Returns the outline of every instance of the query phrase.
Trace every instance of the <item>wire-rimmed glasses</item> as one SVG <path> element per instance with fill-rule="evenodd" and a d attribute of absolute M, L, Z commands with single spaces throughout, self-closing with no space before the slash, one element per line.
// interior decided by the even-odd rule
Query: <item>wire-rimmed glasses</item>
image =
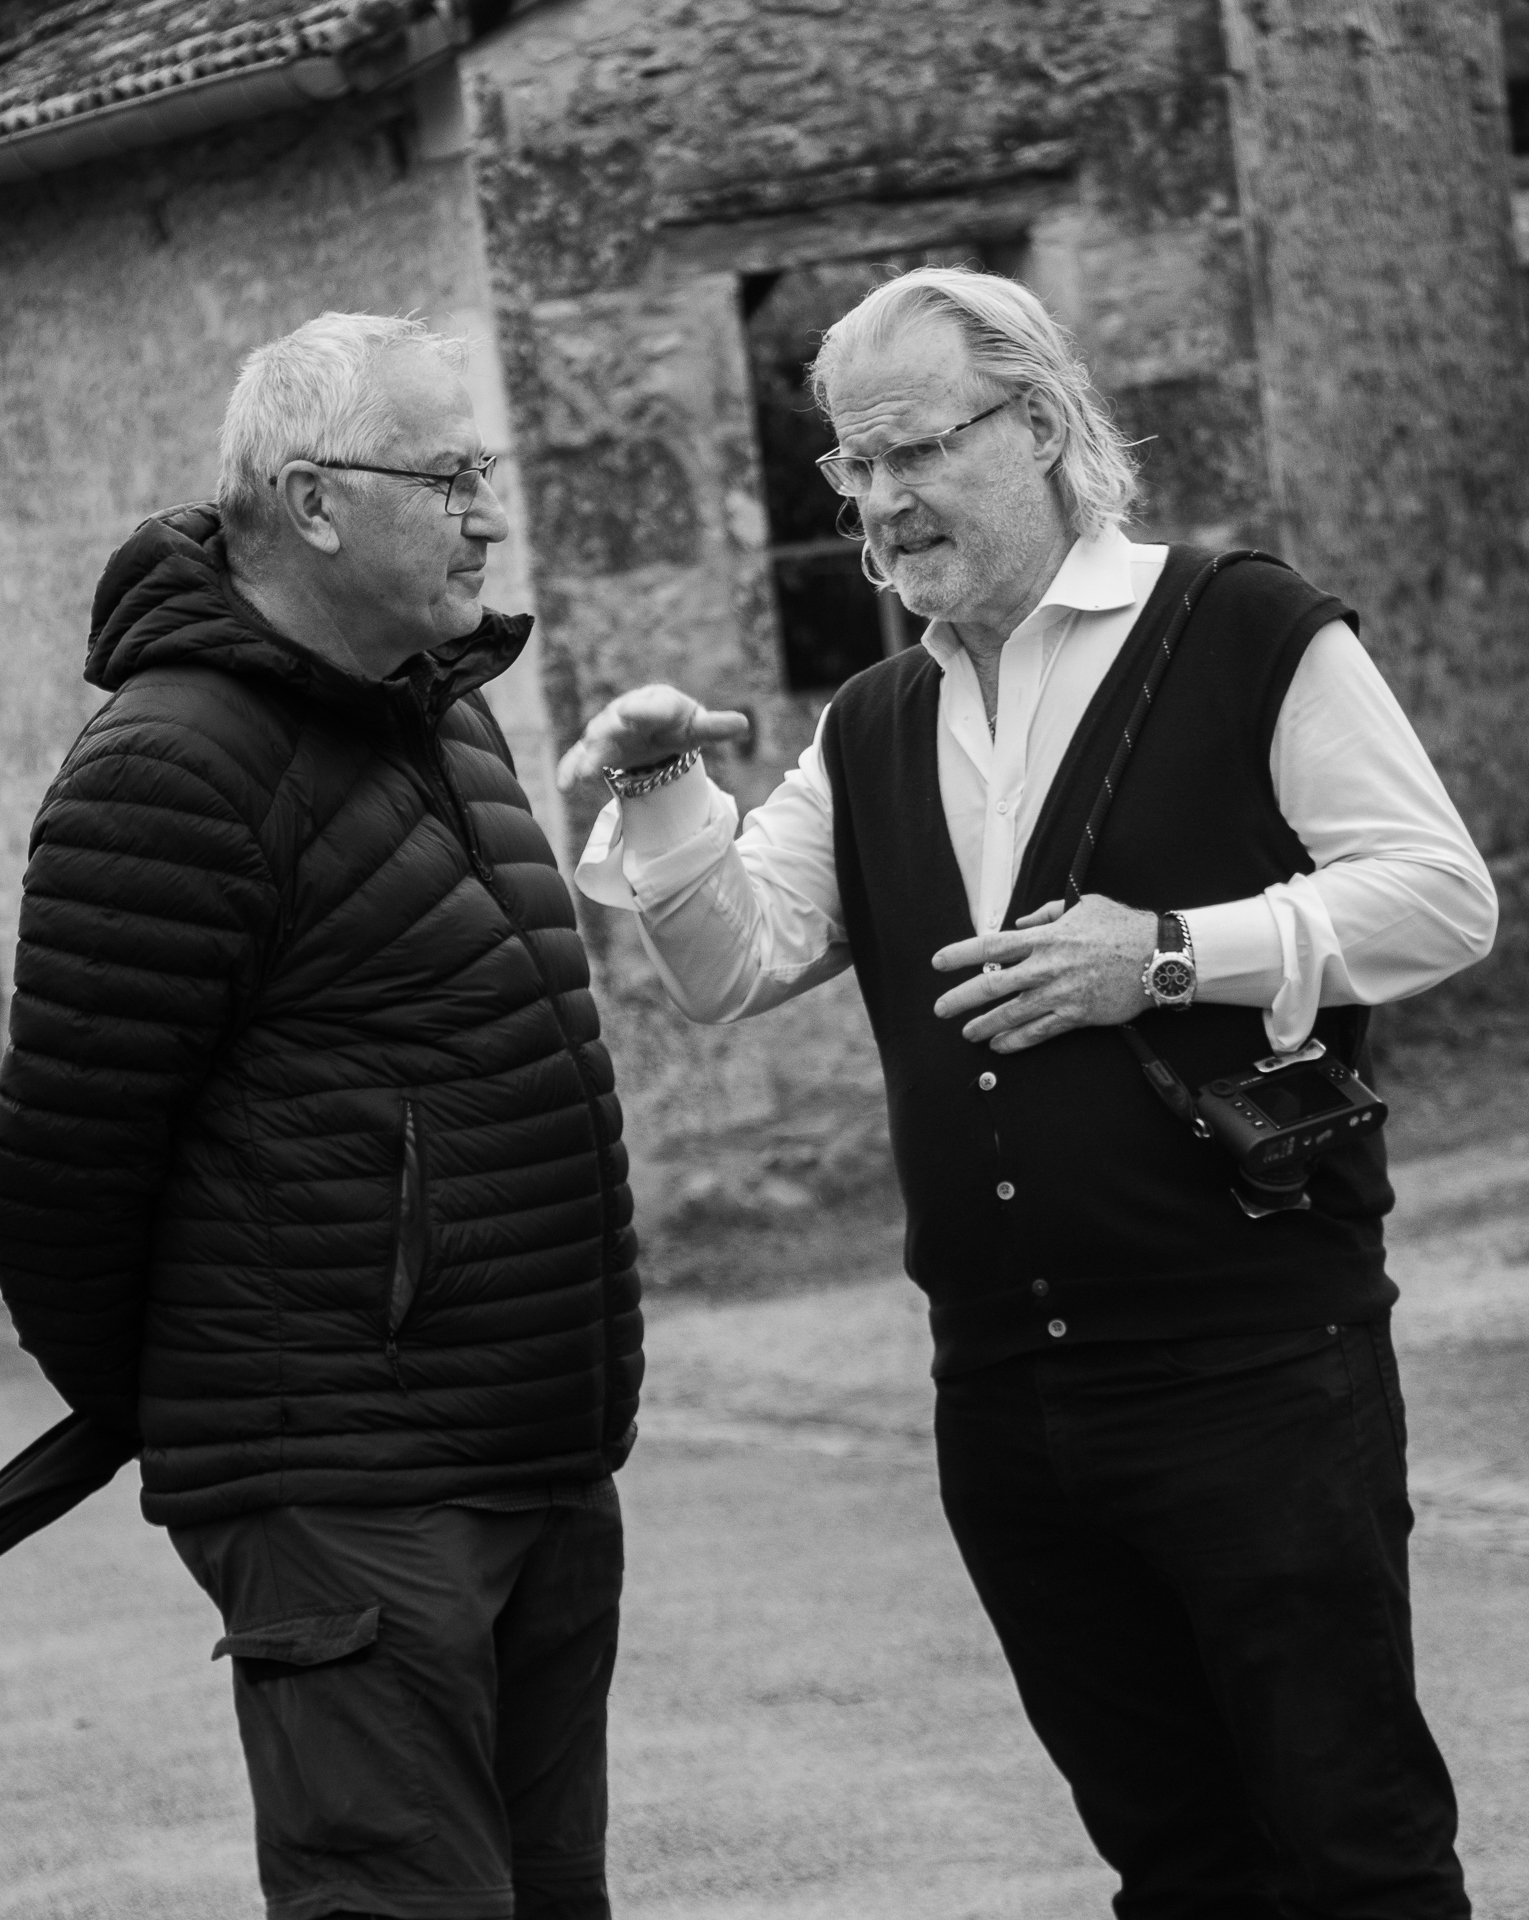
<path fill-rule="evenodd" d="M 914 487 L 933 478 L 949 454 L 949 440 L 1009 406 L 1023 396 L 1013 395 L 980 413 L 935 434 L 897 443 L 874 456 L 849 455 L 836 448 L 814 462 L 836 492 L 850 498 L 860 498 L 871 491 L 876 463 L 881 462 L 895 481 Z"/>
<path fill-rule="evenodd" d="M 481 460 L 450 475 L 338 461 L 312 460 L 309 464 L 332 470 L 352 471 L 411 478 L 445 491 L 445 513 L 450 517 L 464 517 L 478 498 L 479 484 L 490 487 L 497 462 L 497 455 L 486 455 Z M 278 476 L 272 475 L 269 483 L 275 486 Z"/>

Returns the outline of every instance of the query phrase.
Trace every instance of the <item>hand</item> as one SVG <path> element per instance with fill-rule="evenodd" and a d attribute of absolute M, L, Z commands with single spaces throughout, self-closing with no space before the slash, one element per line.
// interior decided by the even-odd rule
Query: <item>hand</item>
<path fill-rule="evenodd" d="M 947 945 L 933 956 L 933 967 L 944 972 L 982 965 L 985 971 L 937 999 L 934 1012 L 943 1019 L 975 1014 L 962 1029 L 963 1037 L 1002 1053 L 1027 1049 L 1075 1028 L 1124 1024 L 1150 1004 L 1141 975 L 1157 944 L 1157 915 L 1132 909 L 1097 894 L 1084 896 L 1069 912 L 1056 900 L 1027 917 L 1014 928 Z"/>
<path fill-rule="evenodd" d="M 652 765 L 706 743 L 745 737 L 751 729 L 747 715 L 732 711 L 711 712 L 676 688 L 654 684 L 625 693 L 604 707 L 586 726 L 580 739 L 559 761 L 556 778 L 559 789 L 566 792 L 581 779 L 597 776 L 606 765 L 620 769 Z"/>

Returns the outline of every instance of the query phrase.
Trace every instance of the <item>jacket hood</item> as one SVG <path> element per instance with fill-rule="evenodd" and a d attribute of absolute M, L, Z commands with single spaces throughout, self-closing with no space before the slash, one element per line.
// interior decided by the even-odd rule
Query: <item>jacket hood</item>
<path fill-rule="evenodd" d="M 408 686 L 431 718 L 506 669 L 522 652 L 533 623 L 531 616 L 487 612 L 476 630 L 407 661 L 387 682 L 344 670 L 277 632 L 232 587 L 218 508 L 205 502 L 167 509 L 142 523 L 109 560 L 95 591 L 84 679 L 111 692 L 147 668 L 190 662 L 237 674 L 276 678 L 298 694 L 344 704 L 362 702 L 382 691 Z"/>

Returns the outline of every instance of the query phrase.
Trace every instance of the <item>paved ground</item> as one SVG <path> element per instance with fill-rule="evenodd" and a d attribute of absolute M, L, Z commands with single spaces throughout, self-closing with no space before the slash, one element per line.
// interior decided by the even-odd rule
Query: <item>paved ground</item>
<path fill-rule="evenodd" d="M 917 1295 L 891 1279 L 727 1307 L 662 1305 L 654 1317 L 643 1441 L 622 1479 L 631 1557 L 625 1645 L 614 1706 L 612 1876 L 619 1915 L 645 1920 L 1103 1920 L 1112 1881 L 1093 1858 L 1063 1790 L 1023 1725 L 991 1636 L 966 1587 L 936 1507 L 929 1454 L 926 1337 Z M 0 1565 L 0 1920 L 256 1920 L 245 1792 L 221 1667 L 207 1661 L 218 1623 L 158 1532 L 141 1525 L 127 1476 Z M 1397 1327 L 1412 1413 L 1419 1659 L 1423 1693 L 1462 1790 L 1464 1848 L 1484 1920 L 1522 1920 L 1529 1894 L 1529 1135 L 1406 1167 L 1394 1243 L 1405 1299 Z M 0 1458 L 55 1417 L 53 1401 L 21 1358 L 0 1348 Z"/>

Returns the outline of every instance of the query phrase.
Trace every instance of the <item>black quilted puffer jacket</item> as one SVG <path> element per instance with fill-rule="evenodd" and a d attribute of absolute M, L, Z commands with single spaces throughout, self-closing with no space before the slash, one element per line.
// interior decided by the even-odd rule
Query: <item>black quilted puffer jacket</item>
<path fill-rule="evenodd" d="M 603 1476 L 629 1449 L 641 1372 L 641 1316 L 621 1120 L 572 905 L 479 687 L 520 652 L 531 622 L 496 616 L 380 683 L 347 676 L 274 632 L 229 586 L 215 510 L 183 507 L 146 523 L 111 559 L 96 597 L 86 677 L 113 693 L 72 749 L 39 814 L 25 884 L 9 1046 L 0 1075 L 0 1284 L 23 1343 L 72 1407 L 143 1438 L 144 1513 L 173 1525 L 283 1504 L 412 1504 Z"/>

